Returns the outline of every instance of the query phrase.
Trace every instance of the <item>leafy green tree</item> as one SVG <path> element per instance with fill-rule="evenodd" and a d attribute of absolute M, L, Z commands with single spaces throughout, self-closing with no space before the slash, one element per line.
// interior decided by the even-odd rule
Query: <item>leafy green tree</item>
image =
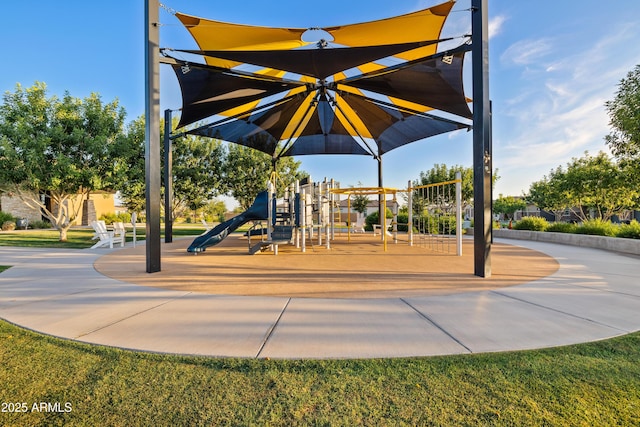
<path fill-rule="evenodd" d="M 448 181 L 452 181 L 456 179 L 456 173 L 460 171 L 462 180 L 461 189 L 462 202 L 465 207 L 473 203 L 473 168 L 456 165 L 450 167 L 445 164 L 435 164 L 430 170 L 420 172 L 419 178 L 413 181 L 413 186 L 434 184 Z M 499 179 L 497 168 L 493 174 L 493 186 Z"/>
<path fill-rule="evenodd" d="M 463 205 L 468 205 L 472 203 L 473 197 L 473 168 L 456 165 L 450 167 L 445 164 L 435 164 L 430 170 L 420 172 L 419 178 L 413 182 L 413 186 L 417 186 L 433 184 L 455 180 L 457 171 L 461 173 L 462 185 L 461 183 L 462 201 Z"/>
<path fill-rule="evenodd" d="M 61 100 L 55 96 L 47 97 L 46 84 L 37 81 L 32 87 L 24 89 L 19 83 L 14 92 L 5 92 L 0 110 L 0 180 L 3 190 L 17 196 L 24 203 L 32 208 L 41 210 L 44 215 L 60 233 L 60 241 L 66 241 L 68 229 L 80 213 L 84 196 L 95 190 L 112 190 L 115 183 L 114 163 L 118 154 L 113 148 L 122 134 L 125 112 L 117 100 L 104 104 L 98 94 L 94 93 L 83 99 L 72 97 L 67 91 Z"/>
<path fill-rule="evenodd" d="M 200 209 L 206 221 L 217 221 L 222 222 L 224 219 L 224 215 L 227 211 L 227 208 L 224 202 L 219 200 L 211 200 Z"/>
<path fill-rule="evenodd" d="M 117 178 L 117 184 L 116 188 L 119 192 L 120 197 L 127 208 L 129 212 L 134 212 L 138 213 L 144 211 L 146 203 L 145 188 L 145 120 L 143 115 L 128 124 L 125 134 L 117 141 L 117 149 L 121 154 L 115 164 L 115 171 Z"/>
<path fill-rule="evenodd" d="M 501 194 L 493 203 L 493 209 L 495 213 L 501 213 L 506 215 L 508 219 L 513 219 L 513 214 L 517 211 L 526 209 L 527 205 L 523 199 L 511 196 L 503 197 Z"/>
<path fill-rule="evenodd" d="M 632 207 L 637 199 L 639 189 L 630 184 L 621 167 L 613 161 L 605 153 L 601 152 L 596 156 L 592 156 L 587 153 L 581 158 L 574 158 L 568 163 L 564 181 L 563 191 L 575 211 L 584 221 L 592 217 L 607 220 L 613 216 Z"/>
<path fill-rule="evenodd" d="M 563 193 L 563 186 L 562 182 L 564 178 L 564 171 L 561 166 L 550 171 L 549 175 L 545 175 L 543 179 L 532 183 L 525 198 L 529 202 L 544 210 L 554 213 L 556 221 L 560 220 L 562 215 L 565 210 L 571 208 L 568 204 L 567 199 Z"/>
<path fill-rule="evenodd" d="M 636 67 L 623 78 L 619 84 L 619 88 L 614 99 L 605 103 L 605 106 L 610 117 L 610 125 L 613 131 L 605 137 L 606 144 L 611 148 L 614 155 L 620 159 L 640 159 L 640 65 L 636 65 Z"/>
<path fill-rule="evenodd" d="M 587 153 L 581 158 L 574 158 L 567 165 L 566 169 L 559 167 L 542 181 L 532 184 L 527 199 L 536 204 L 543 209 L 551 210 L 570 209 L 583 221 L 593 218 L 608 220 L 613 216 L 621 213 L 626 210 L 636 207 L 640 191 L 627 176 L 626 170 L 601 151 L 597 156 L 592 156 Z"/>
<path fill-rule="evenodd" d="M 222 182 L 225 157 L 225 148 L 219 140 L 187 135 L 174 140 L 172 144 L 172 167 L 174 195 L 172 209 L 173 219 L 179 217 L 188 209 L 195 211 L 203 206 L 214 197 L 224 193 L 225 189 Z M 129 124 L 126 135 L 119 141 L 119 149 L 123 154 L 121 161 L 117 164 L 117 172 L 119 179 L 118 189 L 125 205 L 131 212 L 139 212 L 145 209 L 146 200 L 145 191 L 145 117 L 141 116 Z M 160 122 L 161 129 L 160 138 L 164 139 L 164 122 Z"/>
<path fill-rule="evenodd" d="M 370 200 L 368 196 L 360 194 L 354 196 L 351 200 L 351 205 L 355 211 L 361 214 L 366 213 Z M 362 183 L 358 181 L 358 186 L 362 188 Z"/>
<path fill-rule="evenodd" d="M 229 194 L 238 201 L 243 209 L 247 209 L 252 203 L 259 192 L 265 190 L 273 169 L 272 157 L 260 151 L 237 144 L 229 144 L 225 169 L 225 180 Z M 301 179 L 309 174 L 299 170 L 300 162 L 295 161 L 290 157 L 279 158 L 276 164 L 277 180 L 276 187 L 278 195 L 282 195 L 286 187 L 296 180 Z"/>
<path fill-rule="evenodd" d="M 173 145 L 173 183 L 174 195 L 172 211 L 174 219 L 182 215 L 185 209 L 196 211 L 204 206 L 215 197 L 224 193 L 223 174 L 226 152 L 225 148 L 219 140 L 188 135 L 174 140 Z"/>

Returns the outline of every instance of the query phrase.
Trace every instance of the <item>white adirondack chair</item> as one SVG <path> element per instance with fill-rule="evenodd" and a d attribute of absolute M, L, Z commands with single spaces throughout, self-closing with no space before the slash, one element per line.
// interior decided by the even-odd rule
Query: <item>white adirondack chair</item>
<path fill-rule="evenodd" d="M 358 215 L 355 223 L 353 224 L 352 222 L 352 232 L 357 233 L 364 233 L 365 231 L 364 227 L 365 225 L 365 217 L 362 215 Z"/>
<path fill-rule="evenodd" d="M 113 223 L 114 231 L 114 242 L 120 242 L 123 247 L 126 242 L 126 230 L 123 222 L 115 222 Z"/>
<path fill-rule="evenodd" d="M 92 221 L 91 225 L 93 226 L 93 222 L 95 222 L 99 223 L 99 226 L 105 230 L 107 229 L 105 221 L 101 220 L 97 220 L 99 221 Z M 92 240 L 96 240 L 99 239 L 99 235 L 95 227 L 93 227 L 95 232 L 93 238 L 92 236 Z"/>
<path fill-rule="evenodd" d="M 98 240 L 98 242 L 91 247 L 91 249 L 98 248 L 104 246 L 109 245 L 109 248 L 113 248 L 113 244 L 119 242 L 123 248 L 124 246 L 124 233 L 117 236 L 115 232 L 107 230 L 105 223 L 102 221 L 92 221 L 91 225 L 94 230 Z"/>
<path fill-rule="evenodd" d="M 387 235 L 391 235 L 391 234 L 388 230 L 392 223 L 392 219 L 386 219 L 385 222 L 385 231 Z M 381 227 L 380 224 L 373 224 L 374 235 L 377 235 L 377 230 L 380 230 Z"/>

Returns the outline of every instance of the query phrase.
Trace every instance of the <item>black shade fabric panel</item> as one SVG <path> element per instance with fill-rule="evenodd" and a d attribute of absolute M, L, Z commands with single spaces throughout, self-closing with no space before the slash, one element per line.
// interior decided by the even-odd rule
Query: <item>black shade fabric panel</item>
<path fill-rule="evenodd" d="M 442 40 L 429 41 L 364 47 L 281 50 L 272 50 L 268 51 L 260 50 L 253 51 L 209 50 L 202 51 L 196 50 L 178 50 L 183 52 L 208 56 L 271 68 L 324 79 L 339 72 L 403 52 L 440 42 Z"/>
<path fill-rule="evenodd" d="M 252 114 L 246 114 L 234 120 L 222 124 L 203 127 L 189 131 L 187 133 L 215 138 L 247 146 L 274 156 L 279 142 L 282 140 L 282 136 L 292 117 L 301 106 L 302 102 L 306 97 L 304 93 L 299 95 L 278 103 L 272 107 Z"/>
<path fill-rule="evenodd" d="M 335 113 L 324 96 L 322 96 L 317 105 L 309 121 L 299 136 L 295 141 L 281 156 L 309 155 L 316 154 L 335 154 L 374 155 L 376 154 L 367 151 L 358 143 L 354 136 L 350 135 L 341 122 L 336 118 Z"/>
<path fill-rule="evenodd" d="M 187 68 L 182 64 L 173 64 L 173 68 L 181 88 L 183 103 L 182 112 L 179 124 L 179 128 L 233 108 L 302 86 L 302 83 L 298 84 L 246 77 L 231 74 L 206 66 L 194 64 L 189 64 Z"/>
<path fill-rule="evenodd" d="M 371 156 L 373 155 L 361 147 L 352 136 L 340 134 L 318 134 L 314 135 L 308 135 L 299 137 L 292 146 L 281 155 L 282 157 L 287 156 L 326 154 L 367 155 Z"/>
<path fill-rule="evenodd" d="M 434 58 L 414 64 L 409 67 L 397 69 L 389 72 L 370 75 L 350 79 L 343 84 L 357 88 L 413 102 L 470 119 L 472 118 L 472 114 L 468 106 L 463 87 L 463 75 L 462 71 L 464 56 L 464 51 L 445 58 Z"/>
<path fill-rule="evenodd" d="M 469 129 L 468 125 L 448 120 L 442 120 L 432 115 L 418 115 L 405 112 L 372 102 L 360 97 L 347 95 L 343 98 L 358 115 L 367 127 L 376 143 L 378 152 L 380 156 L 394 149 L 421 139 L 460 129 Z"/>

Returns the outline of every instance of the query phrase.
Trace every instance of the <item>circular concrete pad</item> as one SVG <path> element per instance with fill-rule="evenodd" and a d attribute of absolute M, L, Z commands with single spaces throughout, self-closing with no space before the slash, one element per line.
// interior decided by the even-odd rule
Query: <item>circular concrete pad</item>
<path fill-rule="evenodd" d="M 94 267 L 102 274 L 126 282 L 149 286 L 213 294 L 318 298 L 395 298 L 450 294 L 491 289 L 527 283 L 554 274 L 559 266 L 555 258 L 531 249 L 499 243 L 492 244 L 492 274 L 490 278 L 474 276 L 473 243 L 472 239 L 464 239 L 462 256 L 442 252 L 443 247 L 409 246 L 406 241 L 388 242 L 386 252 L 379 236 L 356 234 L 348 241 L 346 235 L 337 236 L 331 243 L 331 249 L 318 245 L 316 239 L 303 254 L 296 246 L 280 245 L 278 255 L 268 252 L 249 255 L 247 240 L 240 235 L 232 235 L 220 244 L 198 255 L 186 253 L 186 248 L 194 238 L 182 238 L 170 244 L 162 244 L 162 272 L 148 274 L 145 270 L 145 246 L 116 251 L 97 260 Z"/>

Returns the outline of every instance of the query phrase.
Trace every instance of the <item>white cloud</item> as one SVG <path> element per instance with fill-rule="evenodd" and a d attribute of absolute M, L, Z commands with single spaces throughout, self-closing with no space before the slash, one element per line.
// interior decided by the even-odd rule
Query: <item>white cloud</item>
<path fill-rule="evenodd" d="M 503 25 L 507 20 L 506 16 L 502 15 L 500 15 L 490 19 L 489 24 L 489 37 L 490 39 L 497 35 L 501 33 L 503 26 Z"/>
<path fill-rule="evenodd" d="M 529 65 L 538 63 L 552 51 L 553 41 L 548 38 L 542 38 L 533 40 L 530 39 L 518 41 L 507 48 L 500 57 L 501 62 L 506 64 L 525 65 Z"/>

